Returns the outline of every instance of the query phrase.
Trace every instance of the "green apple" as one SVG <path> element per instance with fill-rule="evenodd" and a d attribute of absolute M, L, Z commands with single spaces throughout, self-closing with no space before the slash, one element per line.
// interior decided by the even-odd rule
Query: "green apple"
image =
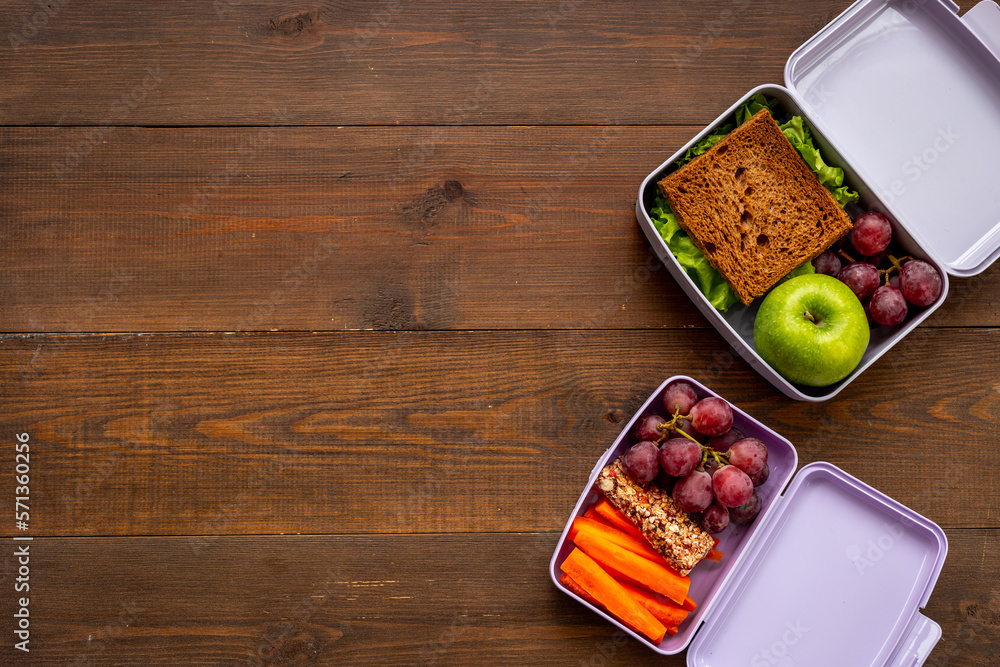
<path fill-rule="evenodd" d="M 790 382 L 813 387 L 823 387 L 843 379 L 857 367 L 869 343 L 870 332 L 864 307 L 849 287 L 834 277 L 821 274 L 810 274 L 792 278 L 774 288 L 763 300 L 754 323 L 754 342 L 758 353 L 769 365 Z"/>

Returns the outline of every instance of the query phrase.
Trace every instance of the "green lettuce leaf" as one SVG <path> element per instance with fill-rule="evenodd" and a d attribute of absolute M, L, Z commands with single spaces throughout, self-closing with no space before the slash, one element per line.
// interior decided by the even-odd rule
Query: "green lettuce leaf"
<path fill-rule="evenodd" d="M 700 155 L 704 153 L 720 141 L 730 132 L 736 127 L 732 124 L 726 124 L 717 128 L 696 144 L 687 150 L 683 156 L 674 162 L 679 168 Z"/>
<path fill-rule="evenodd" d="M 667 200 L 661 195 L 657 193 L 650 215 L 655 227 L 673 255 L 698 288 L 716 309 L 725 311 L 740 300 L 731 287 L 712 266 L 686 233 L 681 228 Z"/>
<path fill-rule="evenodd" d="M 796 149 L 810 168 L 816 175 L 820 183 L 827 187 L 841 206 L 851 202 L 856 203 L 860 200 L 858 193 L 843 185 L 844 174 L 843 169 L 827 165 L 815 145 L 809 128 L 804 124 L 801 116 L 794 116 L 780 127 L 785 136 Z"/>
<path fill-rule="evenodd" d="M 778 100 L 776 98 L 768 100 L 763 94 L 758 93 L 753 96 L 743 105 L 737 109 L 736 116 L 737 126 L 741 125 L 751 118 L 762 109 L 767 109 L 772 115 L 778 104 Z"/>
<path fill-rule="evenodd" d="M 737 124 L 728 123 L 715 128 L 712 132 L 686 151 L 682 157 L 675 161 L 676 167 L 681 167 L 708 150 L 720 141 L 737 126 L 742 124 L 760 110 L 766 108 L 770 111 L 774 110 L 778 103 L 777 99 L 768 100 L 764 95 L 758 93 L 737 110 L 736 114 Z"/>
<path fill-rule="evenodd" d="M 811 261 L 807 261 L 795 269 L 794 269 L 776 283 L 780 284 L 792 278 L 802 275 L 815 274 L 815 269 Z"/>
<path fill-rule="evenodd" d="M 847 186 L 840 187 L 831 189 L 831 193 L 841 206 L 844 207 L 849 203 L 859 203 L 859 193 L 851 189 Z"/>

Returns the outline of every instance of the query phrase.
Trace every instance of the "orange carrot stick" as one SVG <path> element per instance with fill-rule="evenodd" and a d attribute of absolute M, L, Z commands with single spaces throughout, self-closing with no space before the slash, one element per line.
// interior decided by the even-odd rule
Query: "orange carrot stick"
<path fill-rule="evenodd" d="M 685 599 L 681 605 L 684 610 L 690 611 L 694 611 L 697 606 L 696 602 L 689 596 L 686 596 Z"/>
<path fill-rule="evenodd" d="M 617 528 L 640 539 L 646 540 L 640 529 L 634 525 L 631 521 L 606 499 L 602 499 L 594 506 L 597 513 Z"/>
<path fill-rule="evenodd" d="M 625 583 L 621 583 L 627 592 L 667 627 L 676 627 L 687 618 L 689 611 L 661 595 L 649 592 L 648 590 Z"/>
<path fill-rule="evenodd" d="M 603 606 L 580 586 L 574 579 L 564 572 L 560 577 L 559 581 L 569 590 L 583 598 L 589 602 L 603 608 Z M 672 636 L 678 632 L 677 628 L 673 628 L 667 627 L 666 632 Z M 623 622 L 625 626 L 636 632 L 635 628 L 628 624 Z"/>
<path fill-rule="evenodd" d="M 665 596 L 679 604 L 683 604 L 690 585 L 690 579 L 677 573 L 669 568 L 623 548 L 600 539 L 587 532 L 580 532 L 574 541 L 576 545 L 613 575 L 636 581 L 642 586 Z"/>
<path fill-rule="evenodd" d="M 645 538 L 640 539 L 624 532 L 604 521 L 592 519 L 585 516 L 575 518 L 569 533 L 569 537 L 571 541 L 580 530 L 589 530 L 632 552 L 669 567 L 662 554 L 655 550 Z M 724 554 L 713 548 L 704 558 L 717 563 L 722 560 Z"/>
<path fill-rule="evenodd" d="M 622 513 L 605 498 L 587 510 L 594 509 L 598 517 L 618 529 L 640 540 L 644 544 L 649 545 L 648 541 L 639 529 Z M 714 548 L 704 557 L 714 562 L 718 562 L 722 560 L 724 554 Z M 652 553 L 657 554 L 657 562 L 663 557 L 650 546 Z M 714 546 L 719 545 L 719 539 L 713 537 Z M 636 551 L 648 558 L 652 558 L 648 554 Z M 594 518 L 586 513 L 583 515 L 588 518 Z"/>
<path fill-rule="evenodd" d="M 666 633 L 671 636 L 675 636 L 678 632 L 678 628 L 676 627 L 667 627 L 666 629 Z"/>
<path fill-rule="evenodd" d="M 616 617 L 648 637 L 655 643 L 661 643 L 667 628 L 648 611 L 632 598 L 624 588 L 596 562 L 577 547 L 567 556 L 561 567 L 577 584 Z"/>
<path fill-rule="evenodd" d="M 591 603 L 599 606 L 603 606 L 589 593 L 584 589 L 567 573 L 563 572 L 559 580 L 567 589 Z"/>
<path fill-rule="evenodd" d="M 600 538 L 629 550 L 637 554 L 666 565 L 662 555 L 658 552 L 644 539 L 637 538 L 605 523 L 582 517 L 576 517 L 573 522 L 569 534 L 569 538 L 574 541 L 577 534 L 582 531 L 589 532 Z"/>
<path fill-rule="evenodd" d="M 605 518 L 596 512 L 595 505 L 590 505 L 583 515 L 583 516 L 589 519 L 592 519 L 596 521 L 599 521 L 605 525 L 612 526 Z"/>

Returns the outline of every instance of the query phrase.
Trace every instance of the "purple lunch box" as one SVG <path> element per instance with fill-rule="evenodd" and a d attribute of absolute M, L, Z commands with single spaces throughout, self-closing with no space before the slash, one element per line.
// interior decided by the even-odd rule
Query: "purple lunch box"
<path fill-rule="evenodd" d="M 594 483 L 599 471 L 632 446 L 631 431 L 638 418 L 651 412 L 666 417 L 661 398 L 665 386 L 680 379 L 693 385 L 701 398 L 718 395 L 689 377 L 677 376 L 666 380 L 643 404 L 607 451 L 599 458 L 559 540 L 550 563 L 550 576 L 557 587 L 658 653 L 670 655 L 686 650 L 688 667 L 794 667 L 920 667 L 942 635 L 939 625 L 919 613 L 928 601 L 946 557 L 948 541 L 939 526 L 826 462 L 809 464 L 796 473 L 798 456 L 792 443 L 733 405 L 734 427 L 767 443 L 770 477 L 758 490 L 764 502 L 758 518 L 749 525 L 731 524 L 719 537 L 720 562 L 702 561 L 691 571 L 690 595 L 699 605 L 679 627 L 678 635 L 668 636 L 658 645 L 626 627 L 613 616 L 573 594 L 559 582 L 561 563 L 574 547 L 568 536 L 571 522 L 601 497 Z"/>
<path fill-rule="evenodd" d="M 801 401 L 829 400 L 943 303 L 949 290 L 948 277 L 970 277 L 983 271 L 1000 256 L 1000 145 L 1000 7 L 992 0 L 984 0 L 961 16 L 952 0 L 860 0 L 795 51 L 786 63 L 785 86 L 765 85 L 752 90 L 644 179 L 636 205 L 637 219 L 654 251 L 701 312 L 745 360 L 787 396 Z M 725 122 L 748 99 L 757 92 L 779 99 L 782 110 L 803 117 L 828 163 L 845 169 L 845 183 L 860 193 L 862 207 L 883 212 L 893 223 L 893 239 L 911 256 L 931 262 L 943 277 L 943 291 L 937 301 L 924 309 L 913 309 L 903 325 L 876 327 L 861 362 L 849 376 L 831 386 L 816 388 L 793 384 L 780 375 L 758 355 L 753 342 L 753 324 L 761 298 L 748 306 L 738 304 L 723 313 L 714 308 L 671 254 L 648 216 L 657 186 L 675 160 L 717 126 Z"/>

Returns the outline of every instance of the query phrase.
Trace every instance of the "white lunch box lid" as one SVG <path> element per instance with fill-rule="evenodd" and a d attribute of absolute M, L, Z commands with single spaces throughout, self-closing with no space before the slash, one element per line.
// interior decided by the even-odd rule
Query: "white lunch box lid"
<path fill-rule="evenodd" d="M 992 0 L 984 0 L 960 17 L 952 0 L 860 0 L 791 54 L 785 69 L 785 85 L 819 131 L 836 142 L 840 153 L 894 212 L 899 222 L 954 276 L 970 276 L 982 272 L 1000 256 L 1000 7 Z"/>

